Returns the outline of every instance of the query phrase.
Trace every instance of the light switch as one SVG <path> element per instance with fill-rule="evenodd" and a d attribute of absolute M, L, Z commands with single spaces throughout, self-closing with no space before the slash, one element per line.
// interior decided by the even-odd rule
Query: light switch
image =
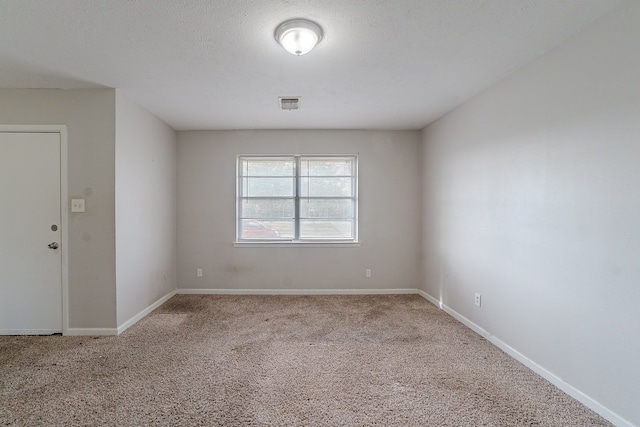
<path fill-rule="evenodd" d="M 71 199 L 71 212 L 85 212 L 85 200 L 83 199 Z"/>

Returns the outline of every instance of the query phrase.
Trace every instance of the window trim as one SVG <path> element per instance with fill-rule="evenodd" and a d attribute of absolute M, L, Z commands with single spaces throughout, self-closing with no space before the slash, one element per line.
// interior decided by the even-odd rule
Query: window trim
<path fill-rule="evenodd" d="M 233 243 L 235 247 L 266 247 L 270 246 L 289 247 L 299 246 L 312 247 L 344 247 L 349 246 L 360 247 L 358 232 L 359 228 L 359 197 L 358 193 L 359 179 L 358 172 L 359 154 L 320 154 L 264 155 L 251 155 L 243 154 L 236 157 L 236 192 L 235 239 Z M 294 159 L 294 180 L 295 184 L 294 193 L 294 239 L 279 238 L 267 239 L 240 239 L 241 231 L 241 220 L 240 216 L 242 211 L 241 204 L 243 199 L 243 160 L 248 158 L 257 160 Z M 353 208 L 352 239 L 330 238 L 299 238 L 300 232 L 300 210 L 301 200 L 306 198 L 300 195 L 301 181 L 304 177 L 300 175 L 301 161 L 305 159 L 347 159 L 352 161 L 352 175 L 343 177 L 352 179 L 352 197 L 325 197 L 329 199 L 340 199 L 353 200 Z M 266 197 L 270 199 L 277 199 L 278 197 Z M 313 199 L 320 199 L 324 197 L 313 197 Z M 280 197 L 284 199 L 291 199 L 288 197 Z"/>

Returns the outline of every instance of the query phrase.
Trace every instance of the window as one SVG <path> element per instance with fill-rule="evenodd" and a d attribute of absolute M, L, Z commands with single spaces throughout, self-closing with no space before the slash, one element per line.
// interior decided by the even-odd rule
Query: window
<path fill-rule="evenodd" d="M 356 156 L 239 156 L 238 161 L 237 194 L 237 242 L 263 241 L 274 242 L 357 242 L 357 160 Z"/>

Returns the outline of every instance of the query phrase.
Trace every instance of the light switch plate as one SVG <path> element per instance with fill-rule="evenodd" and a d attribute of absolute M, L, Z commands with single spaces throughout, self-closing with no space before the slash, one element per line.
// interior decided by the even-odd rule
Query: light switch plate
<path fill-rule="evenodd" d="M 85 212 L 85 200 L 83 199 L 71 199 L 71 212 Z"/>

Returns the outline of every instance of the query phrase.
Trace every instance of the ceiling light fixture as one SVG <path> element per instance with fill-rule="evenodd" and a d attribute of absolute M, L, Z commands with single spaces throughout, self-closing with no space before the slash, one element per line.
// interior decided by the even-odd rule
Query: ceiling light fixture
<path fill-rule="evenodd" d="M 276 28 L 275 33 L 275 38 L 282 47 L 290 53 L 294 55 L 303 55 L 311 51 L 322 38 L 322 29 L 314 22 L 302 19 L 294 19 L 296 20 L 285 21 Z"/>

